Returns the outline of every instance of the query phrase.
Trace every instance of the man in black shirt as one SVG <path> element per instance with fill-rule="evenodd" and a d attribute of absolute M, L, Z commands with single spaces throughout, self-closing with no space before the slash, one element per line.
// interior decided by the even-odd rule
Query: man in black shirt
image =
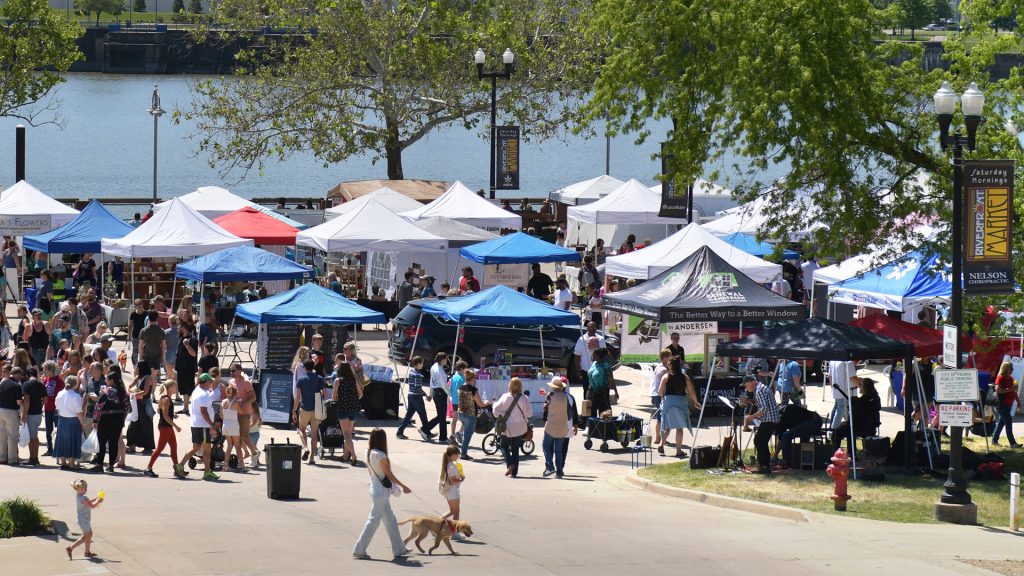
<path fill-rule="evenodd" d="M 540 300 L 546 301 L 550 295 L 553 282 L 550 276 L 541 272 L 541 268 L 539 263 L 533 263 L 532 268 L 533 274 L 530 279 L 527 286 L 527 294 Z"/>
<path fill-rule="evenodd" d="M 24 395 L 23 404 L 27 404 L 27 412 L 24 420 L 27 424 L 29 432 L 29 449 L 30 453 L 28 465 L 39 465 L 38 454 L 39 446 L 38 433 L 43 417 L 43 401 L 47 394 L 46 387 L 37 377 L 33 368 L 29 368 L 29 378 L 22 383 L 22 387 Z"/>
<path fill-rule="evenodd" d="M 11 377 L 0 380 L 0 464 L 8 464 L 15 465 L 19 464 L 18 445 L 20 424 L 27 419 L 28 402 L 22 400 L 24 395 L 19 379 L 22 373 L 20 368 L 15 367 L 11 372 Z"/>
<path fill-rule="evenodd" d="M 823 420 L 820 415 L 797 404 L 788 404 L 780 408 L 781 416 L 775 432 L 779 438 L 772 458 L 777 459 L 781 450 L 790 446 L 793 439 L 799 437 L 802 441 L 806 441 L 821 430 Z"/>

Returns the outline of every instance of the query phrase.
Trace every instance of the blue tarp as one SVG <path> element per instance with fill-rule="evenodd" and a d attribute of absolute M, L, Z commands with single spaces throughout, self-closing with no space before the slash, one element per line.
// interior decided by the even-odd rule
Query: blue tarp
<path fill-rule="evenodd" d="M 834 285 L 830 291 L 829 297 L 831 301 L 879 308 L 903 312 L 906 304 L 916 301 L 951 297 L 952 289 L 951 276 L 948 265 L 944 264 L 936 255 L 925 256 L 919 252 L 912 252 L 890 263 Z"/>
<path fill-rule="evenodd" d="M 176 266 L 176 277 L 203 282 L 221 282 L 243 280 L 253 281 L 268 280 L 308 279 L 314 276 L 312 269 L 265 250 L 249 246 L 241 246 L 224 249 L 214 253 L 199 257 Z"/>
<path fill-rule="evenodd" d="M 506 325 L 531 326 L 536 325 L 553 325 L 557 326 L 578 325 L 580 320 L 577 314 L 556 308 L 546 303 L 502 285 L 461 297 L 456 297 L 424 303 L 422 309 L 424 313 L 440 317 L 451 322 L 465 324 Z"/>
<path fill-rule="evenodd" d="M 387 321 L 384 314 L 364 307 L 332 291 L 312 283 L 308 283 L 293 289 L 262 300 L 237 305 L 235 316 L 254 322 L 265 324 L 338 324 L 383 323 Z"/>
<path fill-rule="evenodd" d="M 89 253 L 98 253 L 101 249 L 101 238 L 120 239 L 135 229 L 113 214 L 97 200 L 93 199 L 75 218 L 63 226 L 42 234 L 24 237 L 24 248 L 32 250 L 38 250 L 48 253 L 60 254 Z"/>
<path fill-rule="evenodd" d="M 740 232 L 736 232 L 721 238 L 725 242 L 753 256 L 762 257 L 773 254 L 775 249 L 773 245 L 767 242 L 760 242 L 753 236 Z M 783 251 L 782 255 L 784 260 L 798 259 L 800 255 L 796 252 L 788 249 Z"/>
<path fill-rule="evenodd" d="M 465 247 L 460 249 L 461 256 L 477 263 L 488 264 L 534 263 L 549 262 L 580 262 L 580 255 L 577 251 L 561 247 L 521 232 L 517 232 L 512 234 Z"/>

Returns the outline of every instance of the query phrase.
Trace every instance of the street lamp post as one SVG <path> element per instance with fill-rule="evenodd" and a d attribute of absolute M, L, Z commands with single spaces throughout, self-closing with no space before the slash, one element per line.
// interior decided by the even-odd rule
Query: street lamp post
<path fill-rule="evenodd" d="M 158 119 L 166 112 L 161 106 L 158 85 L 154 83 L 154 88 L 152 96 L 151 105 L 147 110 L 152 116 L 154 121 L 153 128 L 153 183 L 152 196 L 153 203 L 156 204 L 158 198 L 157 193 L 157 152 Z"/>
<path fill-rule="evenodd" d="M 964 147 L 971 151 L 975 150 L 977 128 L 980 124 L 986 96 L 972 82 L 962 96 L 958 96 L 951 88 L 949 82 L 944 82 L 934 96 L 934 105 L 940 129 L 940 143 L 943 150 L 953 146 L 952 243 L 952 291 L 950 315 L 951 323 L 958 329 L 955 344 L 956 369 L 961 367 L 960 340 L 962 325 L 963 292 L 962 275 L 963 240 L 963 181 Z M 963 473 L 962 454 L 962 427 L 952 427 L 948 476 L 940 500 L 941 504 L 968 505 L 972 502 Z M 950 130 L 958 99 L 960 100 L 967 134 L 956 131 L 951 134 Z"/>
<path fill-rule="evenodd" d="M 482 48 L 478 48 L 474 57 L 479 79 L 489 78 L 491 82 L 491 108 L 490 131 L 490 161 L 489 194 L 490 199 L 495 199 L 496 183 L 496 82 L 497 78 L 509 79 L 513 71 L 514 55 L 510 48 L 506 48 L 502 56 L 504 66 L 503 71 L 484 72 L 486 56 Z"/>

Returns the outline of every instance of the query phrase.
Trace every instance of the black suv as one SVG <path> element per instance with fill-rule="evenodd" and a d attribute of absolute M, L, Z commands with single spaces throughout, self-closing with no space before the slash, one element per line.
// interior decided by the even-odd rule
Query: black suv
<path fill-rule="evenodd" d="M 417 337 L 417 325 L 422 314 L 421 307 L 426 300 L 413 300 L 392 321 L 392 330 L 389 337 L 389 357 L 406 364 L 415 338 L 416 342 L 415 355 L 422 357 L 428 367 L 437 351 L 452 354 L 456 338 L 457 324 L 429 315 L 422 319 Z M 515 363 L 540 365 L 541 357 L 538 326 L 525 326 L 463 325 L 463 339 L 458 346 L 457 355 L 472 367 L 479 367 L 479 359 L 493 356 L 500 348 L 511 352 Z M 543 326 L 544 355 L 548 367 L 553 368 L 559 367 L 566 368 L 571 365 L 574 347 L 582 332 L 579 325 L 566 326 Z M 618 337 L 606 335 L 606 346 L 609 350 L 613 365 L 617 362 L 619 352 Z"/>

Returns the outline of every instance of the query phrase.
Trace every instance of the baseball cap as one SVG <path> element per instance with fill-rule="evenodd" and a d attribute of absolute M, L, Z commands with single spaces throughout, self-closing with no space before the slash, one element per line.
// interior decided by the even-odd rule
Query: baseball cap
<path fill-rule="evenodd" d="M 104 334 L 104 335 L 100 337 L 100 341 L 103 342 L 111 342 L 115 339 L 114 338 L 111 334 Z"/>
<path fill-rule="evenodd" d="M 207 373 L 203 373 L 198 377 L 199 382 L 208 382 L 213 380 L 212 376 L 209 376 L 211 375 Z"/>

